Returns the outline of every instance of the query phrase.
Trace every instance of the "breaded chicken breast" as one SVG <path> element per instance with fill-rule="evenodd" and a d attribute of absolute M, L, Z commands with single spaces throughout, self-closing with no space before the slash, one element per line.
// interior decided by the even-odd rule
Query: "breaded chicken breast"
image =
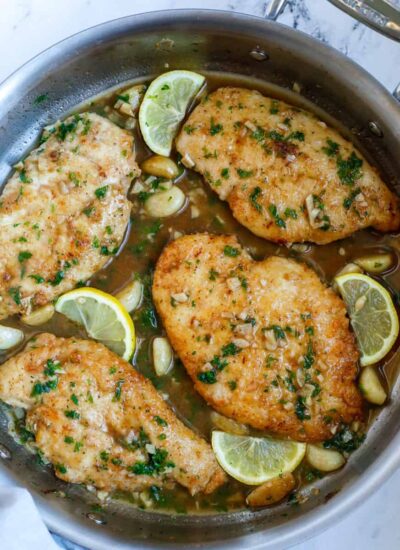
<path fill-rule="evenodd" d="M 126 197 L 131 180 L 140 173 L 134 157 L 132 135 L 106 119 L 93 113 L 83 113 L 72 116 L 50 128 L 44 132 L 41 145 L 19 164 L 0 197 L 0 319 L 16 313 L 25 313 L 38 306 L 43 305 L 88 278 L 107 263 L 118 250 L 127 227 L 130 211 L 130 203 Z"/>
<path fill-rule="evenodd" d="M 259 262 L 254 261 L 233 236 L 198 234 L 182 237 L 170 243 L 164 250 L 157 263 L 153 286 L 153 298 L 170 340 L 200 394 L 219 413 L 260 430 L 266 430 L 301 441 L 321 441 L 330 437 L 340 423 L 347 423 L 362 417 L 362 399 L 355 385 L 359 355 L 354 336 L 350 330 L 345 306 L 340 297 L 322 283 L 314 271 L 302 263 L 279 257 L 271 257 Z"/>
<path fill-rule="evenodd" d="M 357 230 L 371 226 L 380 231 L 397 231 L 400 226 L 400 213 L 399 200 L 385 185 L 376 171 L 350 142 L 311 113 L 277 100 L 265 97 L 256 91 L 229 87 L 219 89 L 209 95 L 194 110 L 184 125 L 177 139 L 176 145 L 185 165 L 201 173 L 220 198 L 227 201 L 235 218 L 256 235 L 280 243 L 288 243 L 308 241 L 323 244 L 349 236 Z"/>
<path fill-rule="evenodd" d="M 225 475 L 218 465 L 210 446 L 181 422 L 151 384 L 128 363 L 97 342 L 87 340 L 58 338 L 49 334 L 42 334 L 28 344 L 27 348 L 0 367 L 0 399 L 11 405 L 22 406 L 28 410 L 26 420 L 27 428 L 32 432 L 36 446 L 53 465 L 57 476 L 68 482 L 88 484 L 109 492 L 115 490 L 134 491 L 153 486 L 171 486 L 176 482 L 187 488 L 192 495 L 201 492 L 210 493 L 225 481 Z"/>

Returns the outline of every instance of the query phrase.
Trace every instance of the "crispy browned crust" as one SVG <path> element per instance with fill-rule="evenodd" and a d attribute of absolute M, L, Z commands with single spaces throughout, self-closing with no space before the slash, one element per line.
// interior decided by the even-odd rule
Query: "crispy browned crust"
<path fill-rule="evenodd" d="M 319 441 L 329 438 L 339 422 L 348 423 L 362 416 L 362 398 L 355 385 L 359 355 L 342 300 L 321 282 L 315 272 L 303 264 L 279 257 L 270 257 L 260 262 L 253 261 L 234 237 L 203 234 L 183 236 L 167 245 L 158 261 L 153 282 L 153 298 L 170 340 L 192 379 L 197 390 L 212 407 L 222 414 L 258 429 L 271 431 L 279 435 L 302 441 Z M 227 366 L 216 373 L 217 383 L 209 384 L 200 381 L 198 375 L 212 368 L 210 363 L 216 356 L 227 361 Z M 276 349 L 266 339 L 264 329 L 273 326 L 290 327 Z M 239 339 L 247 339 L 248 345 L 236 354 L 223 357 L 223 347 Z M 299 398 L 304 398 L 306 413 L 311 418 L 302 420 L 296 413 Z M 310 344 L 314 361 L 310 369 L 302 368 Z M 225 245 L 232 247 L 241 252 L 235 258 L 224 255 Z M 246 319 L 253 319 L 251 333 L 244 325 Z M 177 301 L 174 296 L 180 297 L 183 292 L 188 296 L 186 301 Z M 239 287 L 232 291 L 235 279 L 240 281 Z M 310 393 L 318 394 L 311 398 Z"/>
<path fill-rule="evenodd" d="M 136 491 L 154 485 L 172 486 L 175 481 L 188 488 L 192 495 L 199 492 L 210 493 L 226 481 L 225 475 L 219 466 L 208 443 L 183 424 L 150 383 L 128 363 L 97 342 L 87 340 L 58 338 L 49 334 L 42 334 L 38 339 L 17 355 L 0 367 L 0 399 L 13 405 L 21 405 L 28 409 L 27 424 L 35 434 L 36 444 L 46 458 L 54 464 L 56 475 L 66 481 L 93 485 L 102 490 L 109 491 L 117 490 Z M 142 428 L 147 435 L 150 443 L 156 448 L 167 451 L 167 460 L 175 465 L 157 475 L 138 475 L 129 470 L 129 466 L 148 459 L 146 448 L 127 447 L 124 443 L 138 437 Z M 36 382 L 44 383 L 50 379 L 43 372 L 48 359 L 60 362 L 61 373 L 57 375 L 58 381 L 57 388 L 47 393 L 32 398 L 32 388 Z M 80 416 L 76 418 L 67 417 L 64 412 L 73 410 Z M 76 451 L 76 442 L 83 445 Z M 61 463 L 66 469 L 58 468 Z M 158 438 L 163 433 L 166 438 Z"/>
<path fill-rule="evenodd" d="M 121 243 L 129 220 L 131 205 L 126 196 L 132 178 L 141 173 L 135 161 L 132 135 L 96 113 L 82 113 L 79 117 L 73 116 L 58 124 L 47 135 L 47 141 L 28 155 L 8 181 L 0 198 L 0 319 L 16 313 L 25 313 L 38 306 L 44 305 L 76 285 L 77 281 L 85 281 L 108 262 Z"/>
<path fill-rule="evenodd" d="M 322 245 L 346 237 L 360 229 L 372 226 L 381 231 L 397 231 L 400 226 L 400 205 L 398 197 L 388 189 L 376 171 L 352 144 L 309 112 L 296 108 L 282 101 L 272 100 L 253 90 L 226 87 L 219 89 L 209 95 L 190 115 L 177 139 L 177 150 L 183 157 L 183 163 L 201 173 L 221 199 L 226 200 L 237 220 L 258 236 L 277 242 L 294 242 L 311 241 Z M 342 182 L 338 172 L 338 160 L 347 161 L 353 153 L 363 162 L 353 182 Z M 315 199 L 314 206 L 319 217 L 311 223 L 305 200 L 313 195 Z M 338 145 L 338 154 L 327 154 L 328 139 Z M 271 212 L 272 205 L 285 226 Z"/>

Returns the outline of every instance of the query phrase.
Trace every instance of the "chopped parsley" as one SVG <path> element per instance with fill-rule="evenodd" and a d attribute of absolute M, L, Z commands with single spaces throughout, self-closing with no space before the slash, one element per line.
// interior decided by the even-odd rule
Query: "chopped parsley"
<path fill-rule="evenodd" d="M 167 461 L 168 453 L 165 449 L 156 449 L 155 454 L 150 454 L 147 462 L 138 461 L 127 469 L 137 475 L 147 475 L 151 476 L 162 473 L 168 468 L 174 468 L 175 464 L 171 461 Z"/>
<path fill-rule="evenodd" d="M 332 157 L 336 156 L 338 154 L 339 150 L 339 144 L 335 142 L 330 139 L 327 139 L 327 144 L 326 146 L 322 148 L 322 151 L 328 155 L 326 156 Z"/>
<path fill-rule="evenodd" d="M 144 203 L 151 197 L 152 193 L 145 191 L 140 191 L 137 196 L 139 201 L 139 202 Z"/>
<path fill-rule="evenodd" d="M 213 117 L 212 119 L 211 117 L 210 126 L 210 134 L 213 136 L 219 133 L 223 130 L 223 127 L 221 123 L 215 124 Z"/>
<path fill-rule="evenodd" d="M 117 381 L 116 386 L 114 397 L 114 400 L 119 401 L 121 397 L 122 387 L 125 381 L 124 379 L 121 379 Z"/>
<path fill-rule="evenodd" d="M 183 129 L 184 129 L 184 130 L 188 135 L 192 134 L 195 130 L 196 128 L 193 126 L 189 125 L 185 125 Z"/>
<path fill-rule="evenodd" d="M 233 391 L 237 388 L 237 382 L 234 380 L 230 380 L 229 382 L 228 380 L 228 385 L 232 392 Z"/>
<path fill-rule="evenodd" d="M 20 442 L 24 444 L 28 443 L 30 441 L 35 441 L 35 437 L 34 433 L 27 429 L 25 425 L 25 421 L 24 419 L 20 419 L 16 421 L 15 425 L 15 429 L 18 436 Z"/>
<path fill-rule="evenodd" d="M 80 414 L 77 411 L 73 410 L 65 410 L 64 413 L 67 418 L 75 419 L 79 419 L 80 418 Z"/>
<path fill-rule="evenodd" d="M 320 196 L 316 195 L 312 195 L 313 201 L 313 206 L 318 209 L 322 211 L 326 210 L 325 209 L 325 206 Z M 321 217 L 322 225 L 318 228 L 321 230 L 326 231 L 331 227 L 330 220 L 329 216 L 325 214 Z"/>
<path fill-rule="evenodd" d="M 269 211 L 274 220 L 276 225 L 281 228 L 286 228 L 286 224 L 285 221 L 281 218 L 278 212 L 276 205 L 272 204 L 270 204 L 268 208 Z"/>
<path fill-rule="evenodd" d="M 222 347 L 222 356 L 225 357 L 234 355 L 238 354 L 241 350 L 237 345 L 232 342 Z"/>
<path fill-rule="evenodd" d="M 162 490 L 160 487 L 153 485 L 149 487 L 149 493 L 154 502 L 160 504 L 164 504 L 166 500 Z"/>
<path fill-rule="evenodd" d="M 168 424 L 164 419 L 157 415 L 153 417 L 157 424 L 164 427 L 168 426 Z"/>
<path fill-rule="evenodd" d="M 279 112 L 279 101 L 277 100 L 271 100 L 270 110 L 269 108 L 270 115 L 271 114 L 278 114 Z"/>
<path fill-rule="evenodd" d="M 238 175 L 241 179 L 245 179 L 250 177 L 253 175 L 253 171 L 251 170 L 246 170 L 239 168 L 237 168 L 236 171 Z"/>
<path fill-rule="evenodd" d="M 312 343 L 313 342 L 309 341 L 307 347 L 307 349 L 306 353 L 303 358 L 303 365 L 305 369 L 310 369 L 314 363 L 315 361 L 315 357 L 313 348 Z"/>
<path fill-rule="evenodd" d="M 297 399 L 295 407 L 295 413 L 299 420 L 303 421 L 304 420 L 308 420 L 312 417 L 307 413 L 307 409 L 305 403 L 305 397 L 301 396 L 298 396 Z"/>
<path fill-rule="evenodd" d="M 283 339 L 285 339 L 286 338 L 284 330 L 281 326 L 275 324 L 268 327 L 268 330 L 273 330 L 274 336 L 276 340 Z"/>
<path fill-rule="evenodd" d="M 356 189 L 352 190 L 348 196 L 343 201 L 343 205 L 346 210 L 349 210 L 358 194 L 362 191 L 361 190 L 358 186 Z"/>
<path fill-rule="evenodd" d="M 105 198 L 106 195 L 108 190 L 108 185 L 107 185 L 100 187 L 95 190 L 95 195 L 98 199 L 102 199 Z"/>
<path fill-rule="evenodd" d="M 265 140 L 265 131 L 262 127 L 258 126 L 257 126 L 256 130 L 255 130 L 251 133 L 250 137 L 258 142 L 261 142 Z"/>
<path fill-rule="evenodd" d="M 274 130 L 273 130 L 268 133 L 269 138 L 273 140 L 274 141 L 283 141 L 284 139 L 284 135 Z"/>
<path fill-rule="evenodd" d="M 31 394 L 32 398 L 43 394 L 44 393 L 48 393 L 51 391 L 56 389 L 58 383 L 58 379 L 54 379 L 43 382 L 45 383 L 36 382 L 33 387 Z"/>
<path fill-rule="evenodd" d="M 33 103 L 37 105 L 47 100 L 48 98 L 48 93 L 44 93 L 44 94 L 39 95 L 34 99 Z"/>
<path fill-rule="evenodd" d="M 209 280 L 214 281 L 216 280 L 219 275 L 219 273 L 215 270 L 212 267 L 209 271 Z"/>
<path fill-rule="evenodd" d="M 80 181 L 76 173 L 74 172 L 69 172 L 68 175 L 69 180 L 74 183 L 74 184 L 77 188 L 78 185 L 79 187 Z"/>
<path fill-rule="evenodd" d="M 92 217 L 91 216 L 95 210 L 96 209 L 92 206 L 90 207 L 86 207 L 88 208 L 83 209 L 83 213 L 88 217 Z"/>
<path fill-rule="evenodd" d="M 53 286 L 55 286 L 59 285 L 64 278 L 65 276 L 65 272 L 62 270 L 58 270 L 60 271 L 57 271 L 54 278 L 50 280 L 47 282 Z"/>
<path fill-rule="evenodd" d="M 10 287 L 12 288 L 8 289 L 8 293 L 17 305 L 21 305 L 21 300 L 20 287 Z"/>
<path fill-rule="evenodd" d="M 337 160 L 337 172 L 339 177 L 341 181 L 344 185 L 352 186 L 357 180 L 361 178 L 362 174 L 361 169 L 363 162 L 353 151 L 347 159 L 343 159 L 339 154 Z"/>
<path fill-rule="evenodd" d="M 258 212 L 262 212 L 262 206 L 258 201 L 258 200 L 261 194 L 262 196 L 262 191 L 260 187 L 256 186 L 251 192 L 249 196 L 251 204 Z"/>
<path fill-rule="evenodd" d="M 197 375 L 198 380 L 206 384 L 213 384 L 217 382 L 216 374 L 215 370 L 210 370 L 208 371 L 202 372 Z"/>
<path fill-rule="evenodd" d="M 287 389 L 291 392 L 296 392 L 296 387 L 294 383 L 295 378 L 295 374 L 294 372 L 287 369 L 288 376 L 285 379 L 285 383 L 287 387 Z"/>
<path fill-rule="evenodd" d="M 365 434 L 360 435 L 354 432 L 347 426 L 343 425 L 336 433 L 332 438 L 324 442 L 323 446 L 328 449 L 332 448 L 342 452 L 346 452 L 349 453 L 355 451 L 361 444 L 365 439 Z"/>
<path fill-rule="evenodd" d="M 227 168 L 223 168 L 220 173 L 220 174 L 222 178 L 227 179 L 229 178 L 229 169 Z"/>
<path fill-rule="evenodd" d="M 27 177 L 26 175 L 26 171 L 27 170 L 23 169 L 19 172 L 19 178 L 21 182 L 27 184 L 32 183 L 32 179 Z"/>
<path fill-rule="evenodd" d="M 111 249 L 110 249 L 106 246 L 104 245 L 100 247 L 100 254 L 104 256 L 109 256 L 117 254 L 117 253 L 119 249 L 118 247 L 115 247 Z"/>
<path fill-rule="evenodd" d="M 29 275 L 29 278 L 32 278 L 38 284 L 40 284 L 44 282 L 44 278 L 42 276 L 35 274 L 31 274 L 33 275 Z"/>
<path fill-rule="evenodd" d="M 296 220 L 298 218 L 298 214 L 297 214 L 296 210 L 288 207 L 288 208 L 285 209 L 284 214 L 284 215 L 286 219 L 289 218 Z"/>
<path fill-rule="evenodd" d="M 74 394 L 72 394 L 71 397 L 71 401 L 76 405 L 78 405 L 79 401 L 77 396 Z"/>
<path fill-rule="evenodd" d="M 235 257 L 239 256 L 241 252 L 240 251 L 238 248 L 233 247 L 229 245 L 226 245 L 223 250 L 224 255 L 230 257 Z"/>
<path fill-rule="evenodd" d="M 217 373 L 222 370 L 228 365 L 228 361 L 216 355 L 210 362 L 213 368 L 207 371 L 198 374 L 198 380 L 206 384 L 213 384 L 217 382 Z"/>
<path fill-rule="evenodd" d="M 287 136 L 285 138 L 286 141 L 293 140 L 304 142 L 305 138 L 305 134 L 303 132 L 299 131 L 295 131 L 293 132 L 292 132 Z"/>
<path fill-rule="evenodd" d="M 56 375 L 58 370 L 62 367 L 61 366 L 59 362 L 55 362 L 51 359 L 46 360 L 46 367 L 45 365 L 44 372 L 45 376 L 51 377 Z"/>
<path fill-rule="evenodd" d="M 59 125 L 57 129 L 56 136 L 60 141 L 65 141 L 66 138 L 69 133 L 72 133 L 76 131 L 77 127 L 78 124 L 81 119 L 80 115 L 76 115 L 72 121 L 68 123 L 63 122 Z"/>
<path fill-rule="evenodd" d="M 223 370 L 228 364 L 227 360 L 221 360 L 221 358 L 220 357 L 216 355 L 210 362 L 213 367 L 219 371 Z"/>
<path fill-rule="evenodd" d="M 329 139 L 327 141 L 327 145 L 321 149 L 330 157 L 336 157 L 337 174 L 342 184 L 350 186 L 354 185 L 356 181 L 362 177 L 361 168 L 363 164 L 363 160 L 358 157 L 353 150 L 347 159 L 343 158 L 339 152 L 341 147 L 335 142 Z M 344 205 L 347 209 L 351 206 L 351 202 L 349 206 Z"/>
<path fill-rule="evenodd" d="M 24 263 L 24 262 L 32 257 L 32 253 L 28 251 L 20 251 L 18 255 L 18 259 L 19 263 Z"/>
<path fill-rule="evenodd" d="M 153 307 L 149 306 L 147 307 L 141 311 L 140 315 L 140 319 L 143 325 L 147 328 L 154 328 L 154 329 L 158 327 L 158 323 L 155 311 Z"/>

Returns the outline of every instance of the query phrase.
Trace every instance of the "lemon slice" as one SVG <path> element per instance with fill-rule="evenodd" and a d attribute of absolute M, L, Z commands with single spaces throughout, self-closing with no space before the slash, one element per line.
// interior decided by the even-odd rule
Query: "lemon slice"
<path fill-rule="evenodd" d="M 90 337 L 101 342 L 114 352 L 127 361 L 132 357 L 135 347 L 135 331 L 133 322 L 124 306 L 113 296 L 97 289 L 87 287 L 73 290 L 61 296 L 56 303 L 55 310 L 78 324 L 83 326 Z"/>
<path fill-rule="evenodd" d="M 357 273 L 350 273 L 336 277 L 335 281 L 346 304 L 353 328 L 356 335 L 361 354 L 360 362 L 362 366 L 374 364 L 383 358 L 390 350 L 396 341 L 399 331 L 399 320 L 393 302 L 389 293 L 384 287 L 372 278 L 366 275 Z"/>
<path fill-rule="evenodd" d="M 279 475 L 292 472 L 301 462 L 305 454 L 306 444 L 293 441 L 280 440 L 267 437 L 261 438 L 246 436 L 235 435 L 220 431 L 212 431 L 212 448 L 221 467 L 231 476 L 241 482 L 250 485 L 259 485 Z"/>
<path fill-rule="evenodd" d="M 179 126 L 185 115 L 189 105 L 204 83 L 205 77 L 194 72 L 182 70 L 176 70 L 162 74 L 151 83 L 142 102 L 139 113 L 139 120 L 140 128 L 144 141 L 153 152 L 165 156 L 169 156 L 174 138 Z"/>

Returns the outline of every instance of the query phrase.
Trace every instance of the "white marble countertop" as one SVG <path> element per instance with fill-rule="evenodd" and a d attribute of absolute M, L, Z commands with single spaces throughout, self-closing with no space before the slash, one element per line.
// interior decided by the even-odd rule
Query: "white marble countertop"
<path fill-rule="evenodd" d="M 177 8 L 229 9 L 262 16 L 267 3 L 262 0 L 150 0 L 144 3 L 133 0 L 0 0 L 0 81 L 33 56 L 54 43 L 78 31 L 108 20 L 144 11 Z M 301 30 L 337 48 L 360 64 L 392 91 L 400 81 L 400 45 L 359 24 L 324 0 L 291 0 L 284 13 L 280 16 L 279 21 Z M 344 519 L 310 541 L 296 546 L 296 550 L 374 550 L 379 547 L 383 550 L 394 550 L 400 548 L 400 472 L 396 473 L 369 499 Z M 62 548 L 75 549 L 75 545 L 56 537 L 56 541 Z"/>

